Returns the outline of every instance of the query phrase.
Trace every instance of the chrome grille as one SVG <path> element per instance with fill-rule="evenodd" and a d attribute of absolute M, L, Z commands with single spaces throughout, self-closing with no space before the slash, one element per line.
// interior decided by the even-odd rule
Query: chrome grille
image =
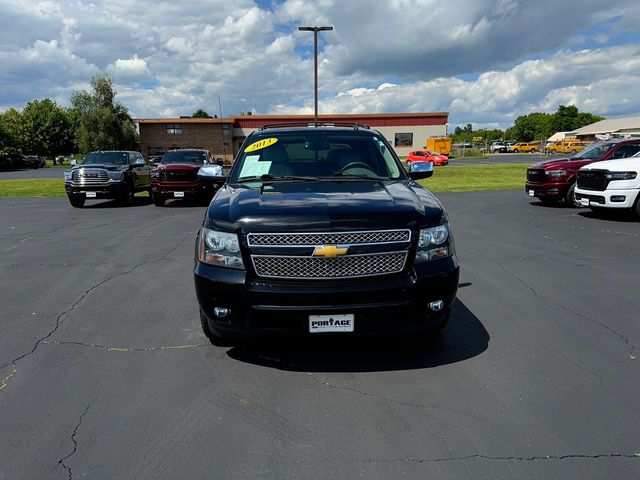
<path fill-rule="evenodd" d="M 410 230 L 388 230 L 384 231 L 369 231 L 325 233 L 261 233 L 248 235 L 248 242 L 249 246 L 310 246 L 325 245 L 329 244 L 334 245 L 349 245 L 378 244 L 398 242 L 408 242 L 411 238 L 411 234 Z"/>
<path fill-rule="evenodd" d="M 163 170 L 160 174 L 160 180 L 164 182 L 180 181 L 181 182 L 193 182 L 198 180 L 197 171 L 193 170 Z"/>
<path fill-rule="evenodd" d="M 72 183 L 82 185 L 99 185 L 109 182 L 109 177 L 107 171 L 100 169 L 95 169 L 82 168 L 73 171 L 71 177 Z"/>
<path fill-rule="evenodd" d="M 404 267 L 407 256 L 407 251 L 356 255 L 345 255 L 331 260 L 323 257 L 279 256 L 253 255 L 252 259 L 256 272 L 260 277 L 297 279 L 334 279 L 362 277 L 391 274 L 401 272 Z"/>

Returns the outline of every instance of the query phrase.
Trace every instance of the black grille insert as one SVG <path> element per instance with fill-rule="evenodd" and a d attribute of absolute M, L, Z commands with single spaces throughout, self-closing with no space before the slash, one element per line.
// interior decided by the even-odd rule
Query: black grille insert
<path fill-rule="evenodd" d="M 609 181 L 606 177 L 608 171 L 604 170 L 580 170 L 577 175 L 577 187 L 586 190 L 603 191 L 607 188 Z"/>

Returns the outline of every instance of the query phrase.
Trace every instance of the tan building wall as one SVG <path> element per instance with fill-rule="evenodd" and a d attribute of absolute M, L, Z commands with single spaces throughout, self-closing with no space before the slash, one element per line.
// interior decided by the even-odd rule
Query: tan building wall
<path fill-rule="evenodd" d="M 139 121 L 140 144 L 140 152 L 147 158 L 151 155 L 160 154 L 170 149 L 183 148 L 199 148 L 209 150 L 213 158 L 220 158 L 229 162 L 233 159 L 233 131 L 231 123 L 215 122 L 193 122 L 188 119 L 177 119 L 169 124 L 166 120 L 161 122 Z"/>
<path fill-rule="evenodd" d="M 391 127 L 387 126 L 378 127 L 374 128 L 384 135 L 387 140 L 393 147 L 398 156 L 402 157 L 407 156 L 410 151 L 421 149 L 425 146 L 427 138 L 431 136 L 445 136 L 447 129 L 446 125 L 406 126 L 399 125 Z M 397 134 L 410 134 L 412 141 L 411 145 L 396 145 L 395 139 Z M 406 135 L 402 138 L 408 138 Z"/>

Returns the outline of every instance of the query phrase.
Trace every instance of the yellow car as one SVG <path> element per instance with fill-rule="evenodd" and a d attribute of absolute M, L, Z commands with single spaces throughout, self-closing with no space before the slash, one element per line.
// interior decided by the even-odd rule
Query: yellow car
<path fill-rule="evenodd" d="M 584 148 L 591 143 L 589 142 L 574 140 L 566 140 L 547 146 L 546 151 L 551 154 L 556 154 L 560 153 L 565 154 L 574 154 L 584 149 Z"/>
<path fill-rule="evenodd" d="M 512 149 L 513 153 L 518 153 L 527 152 L 532 153 L 538 150 L 539 146 L 539 142 L 519 142 L 514 145 Z"/>

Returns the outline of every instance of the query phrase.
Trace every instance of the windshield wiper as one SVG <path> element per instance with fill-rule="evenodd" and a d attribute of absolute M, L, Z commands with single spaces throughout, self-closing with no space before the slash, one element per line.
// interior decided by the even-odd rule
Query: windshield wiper
<path fill-rule="evenodd" d="M 321 180 L 317 177 L 309 176 L 276 176 L 269 174 L 262 174 L 264 175 L 257 176 L 245 177 L 237 180 L 236 183 L 240 183 L 255 182 L 257 181 L 265 183 L 267 182 L 290 181 L 317 181 Z"/>
<path fill-rule="evenodd" d="M 360 174 L 353 174 L 338 172 L 333 175 L 326 177 L 322 177 L 322 179 L 355 179 L 372 180 L 377 181 L 386 180 L 390 180 L 389 178 L 377 176 L 373 176 Z"/>

